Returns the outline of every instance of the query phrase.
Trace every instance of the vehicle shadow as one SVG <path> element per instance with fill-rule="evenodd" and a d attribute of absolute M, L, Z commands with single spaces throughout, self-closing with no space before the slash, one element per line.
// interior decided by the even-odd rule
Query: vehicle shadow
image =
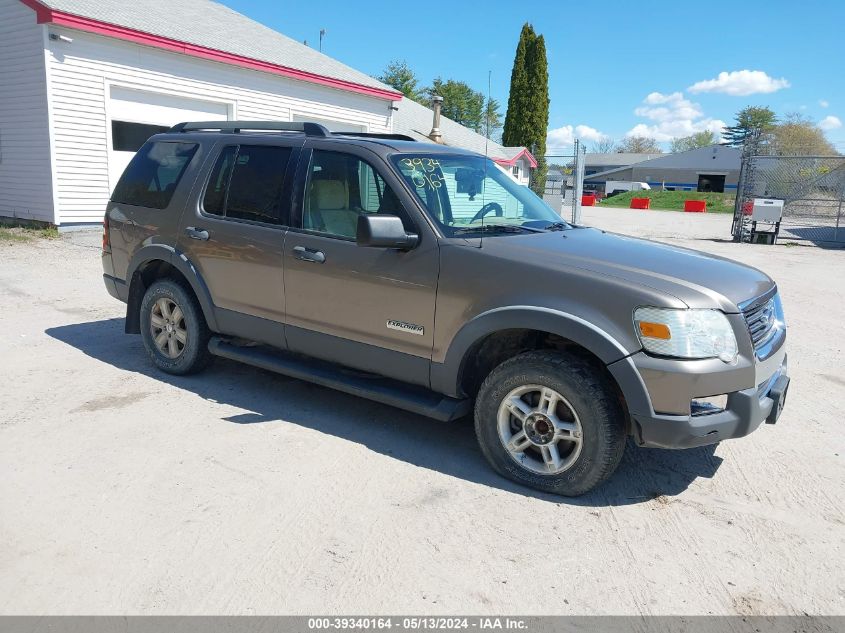
<path fill-rule="evenodd" d="M 225 422 L 244 425 L 265 423 L 294 424 L 361 444 L 376 452 L 422 467 L 477 483 L 550 502 L 584 506 L 614 506 L 640 503 L 679 494 L 699 477 L 711 478 L 722 463 L 712 446 L 680 451 L 639 448 L 629 442 L 624 459 L 614 476 L 596 491 L 575 499 L 564 498 L 531 490 L 504 479 L 491 470 L 478 450 L 471 418 L 444 423 L 301 381 L 219 358 L 213 366 L 200 375 L 183 377 L 167 375 L 156 369 L 149 360 L 139 337 L 123 334 L 123 319 L 107 319 L 46 329 L 46 334 L 81 351 L 88 356 L 124 371 L 135 372 L 178 387 L 211 401 L 227 404 L 249 412 L 221 419 Z"/>

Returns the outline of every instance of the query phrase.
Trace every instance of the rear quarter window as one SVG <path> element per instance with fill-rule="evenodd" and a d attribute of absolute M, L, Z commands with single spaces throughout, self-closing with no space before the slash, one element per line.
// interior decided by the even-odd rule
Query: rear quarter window
<path fill-rule="evenodd" d="M 113 192 L 111 200 L 120 203 L 158 209 L 164 209 L 169 205 L 176 188 L 198 147 L 196 143 L 188 143 L 159 141 L 146 143 L 135 155 L 125 170 Z"/>

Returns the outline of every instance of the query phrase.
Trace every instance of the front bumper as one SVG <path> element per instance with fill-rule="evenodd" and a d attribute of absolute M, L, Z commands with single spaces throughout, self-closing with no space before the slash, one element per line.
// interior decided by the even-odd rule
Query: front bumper
<path fill-rule="evenodd" d="M 651 413 L 643 414 L 631 412 L 632 430 L 637 443 L 642 446 L 677 449 L 708 445 L 727 439 L 738 438 L 748 435 L 764 422 L 774 424 L 782 411 L 789 385 L 786 354 L 783 350 L 767 363 L 763 380 L 755 387 L 729 393 L 725 410 L 717 413 L 696 416 Z M 686 392 L 681 395 L 687 402 L 695 396 L 695 392 Z"/>

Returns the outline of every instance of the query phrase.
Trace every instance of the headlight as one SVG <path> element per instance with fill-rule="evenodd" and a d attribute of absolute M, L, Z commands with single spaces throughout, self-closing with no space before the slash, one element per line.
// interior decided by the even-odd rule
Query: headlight
<path fill-rule="evenodd" d="M 734 363 L 738 354 L 737 341 L 730 323 L 725 315 L 717 310 L 640 307 L 635 310 L 634 315 L 635 326 L 643 348 L 650 353 L 665 356 L 689 359 L 718 358 L 727 363 Z"/>

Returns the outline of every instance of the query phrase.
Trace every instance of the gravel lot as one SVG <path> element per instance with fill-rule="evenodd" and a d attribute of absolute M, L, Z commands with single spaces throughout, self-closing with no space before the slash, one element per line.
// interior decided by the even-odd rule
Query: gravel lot
<path fill-rule="evenodd" d="M 222 361 L 200 377 L 176 378 L 155 372 L 143 353 L 140 337 L 122 334 L 123 306 L 109 297 L 102 286 L 98 234 L 89 232 L 23 244 L 0 244 L 0 481 L 0 614 L 528 613 L 532 614 L 845 614 L 845 467 L 845 379 L 841 322 L 845 309 L 845 251 L 801 246 L 750 246 L 726 242 L 730 217 L 594 209 L 585 211 L 587 223 L 731 257 L 766 270 L 780 283 L 790 327 L 791 396 L 779 424 L 715 447 L 678 452 L 630 448 L 612 481 L 589 496 L 569 501 L 525 490 L 494 475 L 482 460 L 468 420 L 448 425 L 236 364 Z"/>

